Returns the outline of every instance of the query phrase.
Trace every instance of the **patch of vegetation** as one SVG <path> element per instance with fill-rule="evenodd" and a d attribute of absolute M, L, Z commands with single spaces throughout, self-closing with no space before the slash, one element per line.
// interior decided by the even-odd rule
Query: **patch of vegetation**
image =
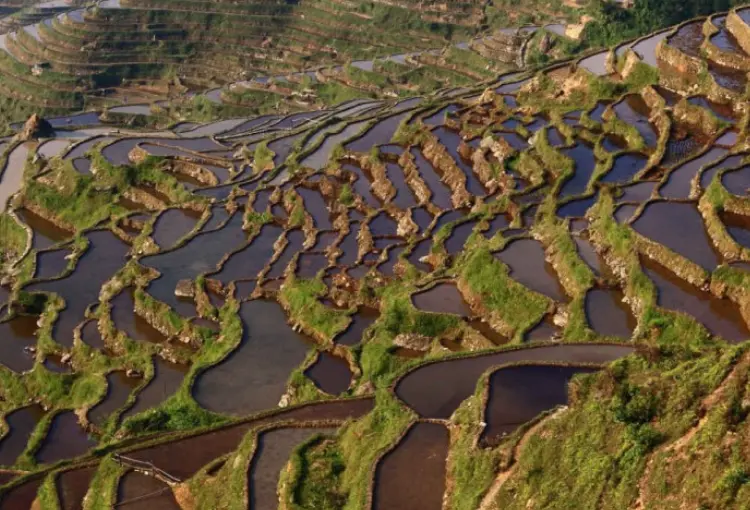
<path fill-rule="evenodd" d="M 726 348 L 705 352 L 700 356 L 658 357 L 652 362 L 632 356 L 617 362 L 600 374 L 579 379 L 570 409 L 544 426 L 544 431 L 531 437 L 513 475 L 503 486 L 496 502 L 502 508 L 524 508 L 531 497 L 540 506 L 553 505 L 557 508 L 579 508 L 601 503 L 610 508 L 627 508 L 635 502 L 641 482 L 641 496 L 663 508 L 677 508 L 686 501 L 725 508 L 739 508 L 739 495 L 745 485 L 733 459 L 712 454 L 730 430 L 737 430 L 723 403 L 708 407 L 708 421 L 703 425 L 698 424 L 706 397 L 716 390 L 744 353 L 744 348 Z M 644 479 L 646 463 L 659 444 L 674 444 L 683 437 L 689 442 L 675 450 L 656 449 L 652 472 Z M 678 480 L 686 491 L 665 500 L 662 490 Z M 724 424 L 723 432 L 712 425 L 713 420 Z M 695 462 L 710 462 L 697 472 Z M 689 432 L 697 427 L 698 432 L 693 438 Z M 742 387 L 741 379 L 732 388 Z"/>
<path fill-rule="evenodd" d="M 285 282 L 280 293 L 281 300 L 287 305 L 290 317 L 296 322 L 300 323 L 306 328 L 331 341 L 337 334 L 345 329 L 348 322 L 346 313 L 342 311 L 328 308 L 319 299 L 327 293 L 327 288 L 321 280 L 315 279 L 301 279 L 290 276 Z"/>
<path fill-rule="evenodd" d="M 507 267 L 493 257 L 486 247 L 478 247 L 468 254 L 463 265 L 459 270 L 459 276 L 467 285 L 470 291 L 480 297 L 483 304 L 490 313 L 497 313 L 517 337 L 540 320 L 548 308 L 548 298 L 527 289 L 509 277 Z"/>
<path fill-rule="evenodd" d="M 290 468 L 282 473 L 281 485 L 291 487 L 290 501 L 286 501 L 288 509 L 299 510 L 306 508 L 312 508 L 324 510 L 334 510 L 342 508 L 346 502 L 348 496 L 340 491 L 341 478 L 346 467 L 343 461 L 339 446 L 336 441 L 328 439 L 321 435 L 317 435 L 306 441 L 295 449 L 290 460 Z"/>

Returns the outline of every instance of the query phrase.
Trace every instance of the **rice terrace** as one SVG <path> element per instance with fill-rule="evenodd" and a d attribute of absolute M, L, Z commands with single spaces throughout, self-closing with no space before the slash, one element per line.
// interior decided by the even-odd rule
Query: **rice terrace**
<path fill-rule="evenodd" d="M 104 0 L 0 1 L 0 510 L 176 509 L 325 510 L 748 509 L 750 501 L 750 7 L 727 0 L 462 0 Z"/>

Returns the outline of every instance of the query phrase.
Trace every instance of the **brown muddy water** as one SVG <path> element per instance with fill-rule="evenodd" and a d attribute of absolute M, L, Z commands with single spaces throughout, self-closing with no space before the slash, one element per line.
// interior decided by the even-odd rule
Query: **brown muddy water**
<path fill-rule="evenodd" d="M 38 490 L 42 483 L 43 478 L 39 477 L 29 482 L 24 483 L 12 489 L 1 496 L 0 503 L 0 510 L 24 510 L 32 508 L 32 505 L 36 498 Z"/>
<path fill-rule="evenodd" d="M 483 421 L 487 424 L 479 439 L 484 446 L 495 446 L 506 435 L 512 433 L 520 426 L 545 411 L 550 410 L 557 406 L 566 404 L 568 400 L 568 385 L 573 376 L 580 373 L 591 373 L 595 369 L 580 367 L 568 367 L 544 365 L 526 365 L 503 368 L 490 375 L 489 386 L 489 395 Z"/>
<path fill-rule="evenodd" d="M 90 320 L 85 323 L 81 329 L 81 338 L 84 343 L 89 346 L 98 349 L 103 349 L 105 346 L 104 341 L 98 329 L 98 320 Z"/>
<path fill-rule="evenodd" d="M 357 313 L 351 316 L 352 320 L 347 328 L 334 339 L 335 343 L 350 346 L 360 343 L 365 332 L 372 324 L 376 322 L 380 314 L 378 310 L 366 307 L 360 307 Z"/>
<path fill-rule="evenodd" d="M 327 352 L 321 352 L 315 362 L 305 371 L 305 375 L 312 380 L 317 387 L 326 393 L 333 395 L 338 395 L 347 390 L 352 378 L 352 374 L 348 362 L 342 357 L 333 355 Z"/>
<path fill-rule="evenodd" d="M 679 166 L 670 173 L 667 181 L 659 190 L 660 195 L 666 198 L 679 199 L 688 197 L 690 193 L 691 185 L 692 180 L 702 167 L 704 167 L 721 159 L 728 152 L 726 148 L 714 147 L 703 154 Z"/>
<path fill-rule="evenodd" d="M 628 305 L 623 302 L 624 294 L 618 289 L 594 289 L 587 292 L 585 300 L 585 306 L 586 316 L 591 327 L 599 335 L 619 337 L 623 339 L 630 339 L 636 326 L 637 321 Z"/>
<path fill-rule="evenodd" d="M 351 186 L 354 191 L 361 196 L 365 203 L 370 207 L 377 209 L 382 205 L 380 200 L 372 193 L 372 183 L 362 168 L 350 163 L 344 163 L 341 168 L 345 171 L 356 176 L 356 177 Z"/>
<path fill-rule="evenodd" d="M 188 437 L 171 442 L 145 448 L 129 453 L 128 456 L 136 459 L 150 462 L 169 473 L 182 479 L 187 479 L 209 462 L 236 449 L 243 437 L 251 428 L 275 422 L 295 420 L 299 422 L 309 421 L 342 420 L 361 417 L 372 409 L 374 404 L 373 400 L 365 398 L 345 401 L 323 402 L 297 408 L 276 410 L 264 417 L 201 434 Z"/>
<path fill-rule="evenodd" d="M 97 444 L 95 440 L 91 439 L 83 427 L 79 424 L 77 416 L 71 411 L 66 411 L 55 415 L 49 430 L 41 446 L 35 455 L 37 462 L 45 464 L 56 462 L 60 460 L 73 458 L 81 455 Z"/>
<path fill-rule="evenodd" d="M 240 345 L 223 361 L 199 375 L 195 382 L 193 390 L 196 401 L 206 409 L 219 413 L 245 415 L 276 406 L 285 390 L 288 376 L 304 359 L 312 344 L 310 339 L 293 331 L 287 323 L 283 309 L 274 301 L 254 300 L 241 304 L 240 317 L 243 327 L 243 333 Z"/>
<path fill-rule="evenodd" d="M 12 466 L 26 448 L 29 438 L 39 422 L 47 414 L 39 404 L 34 404 L 18 409 L 3 416 L 8 426 L 7 432 L 0 439 L 0 465 L 7 466 Z"/>
<path fill-rule="evenodd" d="M 288 243 L 279 257 L 272 265 L 265 277 L 268 278 L 277 278 L 282 277 L 286 268 L 296 254 L 301 251 L 305 240 L 305 235 L 303 231 L 297 229 L 287 232 L 286 237 Z"/>
<path fill-rule="evenodd" d="M 418 242 L 407 257 L 407 261 L 418 269 L 425 272 L 430 272 L 432 268 L 429 264 L 420 261 L 420 259 L 430 254 L 431 250 L 432 242 L 431 238 L 425 238 Z"/>
<path fill-rule="evenodd" d="M 34 274 L 34 278 L 39 279 L 46 279 L 56 277 L 62 274 L 68 268 L 68 260 L 65 258 L 73 252 L 68 249 L 58 249 L 60 250 L 45 251 L 37 254 L 36 266 Z"/>
<path fill-rule="evenodd" d="M 185 209 L 169 209 L 161 214 L 154 224 L 154 229 L 151 236 L 158 246 L 163 250 L 173 247 L 178 241 L 192 230 L 196 225 L 201 214 L 191 210 Z"/>
<path fill-rule="evenodd" d="M 122 408 L 130 395 L 143 381 L 138 378 L 128 377 L 124 371 L 119 370 L 111 372 L 106 376 L 107 384 L 107 390 L 106 394 L 101 401 L 92 408 L 87 414 L 88 420 L 95 425 L 101 427 L 112 413 Z"/>
<path fill-rule="evenodd" d="M 651 147 L 655 146 L 658 139 L 658 133 L 654 127 L 649 123 L 650 110 L 641 96 L 636 94 L 631 94 L 613 106 L 613 110 L 620 119 L 636 128 L 647 146 Z"/>
<path fill-rule="evenodd" d="M 595 249 L 592 243 L 588 240 L 578 236 L 574 236 L 573 239 L 576 245 L 577 252 L 583 261 L 587 264 L 594 274 L 596 276 L 601 276 L 605 272 L 607 267 L 605 262 Z"/>
<path fill-rule="evenodd" d="M 345 145 L 346 150 L 368 153 L 372 147 L 390 142 L 399 125 L 411 112 L 404 112 L 399 114 L 390 116 L 378 122 L 361 137 Z"/>
<path fill-rule="evenodd" d="M 736 115 L 732 109 L 731 104 L 721 104 L 714 102 L 703 96 L 693 96 L 688 98 L 689 103 L 706 109 L 712 112 L 716 117 L 725 122 L 730 123 L 736 122 L 735 115 Z M 735 143 L 726 143 L 720 139 L 716 143 L 727 145 L 732 145 Z"/>
<path fill-rule="evenodd" d="M 562 218 L 577 217 L 583 217 L 588 209 L 592 207 L 598 201 L 598 192 L 591 196 L 584 198 L 571 200 L 560 206 L 557 211 L 557 216 Z"/>
<path fill-rule="evenodd" d="M 504 336 L 495 330 L 487 323 L 478 318 L 467 321 L 467 324 L 477 332 L 486 338 L 495 345 L 503 345 L 509 343 L 511 339 Z"/>
<path fill-rule="evenodd" d="M 67 374 L 71 373 L 72 369 L 71 365 L 66 363 L 62 363 L 62 357 L 57 354 L 49 354 L 45 356 L 42 364 L 46 370 L 54 373 L 63 374 Z"/>
<path fill-rule="evenodd" d="M 500 213 L 490 220 L 488 228 L 483 234 L 488 239 L 492 238 L 496 233 L 509 227 L 510 223 L 509 217 L 505 213 Z"/>
<path fill-rule="evenodd" d="M 134 404 L 121 415 L 123 420 L 130 417 L 159 405 L 177 392 L 183 381 L 188 371 L 189 367 L 185 365 L 176 364 L 166 361 L 159 357 L 156 357 L 154 363 L 154 374 L 152 379 L 148 382 L 147 386 L 138 393 Z"/>
<path fill-rule="evenodd" d="M 654 182 L 640 182 L 621 187 L 622 194 L 616 200 L 621 203 L 626 202 L 635 202 L 637 203 L 642 202 L 650 198 L 658 183 Z"/>
<path fill-rule="evenodd" d="M 702 30 L 703 20 L 685 24 L 673 35 L 667 38 L 667 44 L 676 48 L 686 54 L 693 57 L 700 58 L 699 48 L 705 37 Z"/>
<path fill-rule="evenodd" d="M 455 284 L 451 283 L 440 283 L 429 289 L 413 294 L 411 298 L 415 307 L 421 310 L 436 313 L 454 314 L 464 317 L 469 317 L 473 315 L 471 309 L 462 297 Z"/>
<path fill-rule="evenodd" d="M 166 337 L 135 312 L 134 288 L 128 287 L 120 292 L 116 297 L 111 300 L 111 310 L 110 315 L 116 329 L 120 330 L 133 340 L 154 343 L 163 343 L 167 341 Z"/>
<path fill-rule="evenodd" d="M 37 328 L 37 316 L 28 316 L 20 315 L 1 323 L 0 324 L 0 364 L 15 372 L 20 373 L 31 369 L 34 365 L 34 355 L 26 350 L 37 345 L 36 336 Z"/>
<path fill-rule="evenodd" d="M 395 265 L 399 262 L 401 254 L 405 251 L 406 247 L 404 246 L 398 246 L 389 250 L 388 252 L 386 261 L 377 266 L 378 271 L 385 276 L 391 277 L 395 276 Z"/>
<path fill-rule="evenodd" d="M 73 329 L 83 320 L 85 311 L 88 306 L 97 302 L 101 286 L 115 274 L 124 264 L 129 247 L 107 230 L 100 230 L 87 233 L 86 237 L 89 243 L 89 247 L 79 260 L 75 271 L 61 279 L 52 281 L 32 283 L 23 290 L 31 292 L 43 291 L 56 293 L 65 300 L 66 307 L 60 311 L 54 326 L 53 336 L 57 342 L 67 347 L 72 347 L 73 341 Z"/>
<path fill-rule="evenodd" d="M 442 508 L 443 495 L 445 491 L 446 473 L 446 461 L 449 445 L 449 433 L 444 425 L 432 423 L 415 423 L 409 430 L 406 435 L 393 450 L 387 453 L 377 465 L 373 491 L 373 510 L 397 509 L 402 510 L 438 510 Z"/>
<path fill-rule="evenodd" d="M 647 206 L 632 226 L 640 234 L 652 240 L 665 246 L 699 265 L 708 271 L 712 271 L 718 264 L 720 260 L 706 231 L 702 217 L 693 203 L 653 202 Z"/>
<path fill-rule="evenodd" d="M 735 242 L 746 248 L 750 249 L 750 216 L 732 213 L 727 211 L 722 211 L 720 214 L 721 221 L 723 222 L 726 229 Z"/>
<path fill-rule="evenodd" d="M 27 209 L 23 208 L 16 211 L 17 214 L 21 221 L 30 227 L 34 232 L 32 244 L 32 248 L 39 250 L 47 248 L 62 241 L 69 239 L 72 235 L 72 233 L 58 227 L 51 222 L 39 216 Z"/>
<path fill-rule="evenodd" d="M 314 278 L 318 273 L 329 265 L 329 261 L 327 255 L 320 253 L 301 253 L 297 262 L 296 275 L 301 278 Z"/>
<path fill-rule="evenodd" d="M 404 173 L 404 169 L 395 163 L 386 163 L 385 167 L 388 178 L 396 189 L 396 194 L 391 201 L 400 209 L 407 209 L 417 205 L 417 199 L 406 181 L 406 177 Z"/>
<path fill-rule="evenodd" d="M 601 178 L 601 182 L 608 183 L 623 184 L 631 181 L 639 172 L 645 168 L 648 158 L 638 153 L 621 154 L 615 158 L 611 169 Z"/>
<path fill-rule="evenodd" d="M 181 510 L 181 506 L 177 502 L 169 485 L 155 478 L 130 470 L 120 479 L 117 491 L 117 499 L 116 508 L 123 508 L 129 510 Z"/>
<path fill-rule="evenodd" d="M 631 347 L 615 345 L 565 344 L 513 350 L 468 357 L 461 357 L 433 363 L 416 368 L 398 381 L 395 388 L 396 395 L 422 417 L 448 419 L 458 407 L 460 403 L 473 393 L 479 377 L 487 370 L 496 365 L 521 361 L 546 361 L 592 363 L 606 363 L 627 355 L 634 351 Z"/>
<path fill-rule="evenodd" d="M 704 325 L 712 334 L 720 336 L 731 342 L 739 342 L 750 338 L 750 333 L 736 305 L 727 299 L 720 299 L 689 284 L 662 266 L 643 256 L 640 261 L 644 272 L 652 281 L 657 289 L 659 306 L 688 314 Z"/>
<path fill-rule="evenodd" d="M 531 239 L 517 239 L 509 243 L 502 251 L 495 253 L 495 257 L 510 267 L 510 277 L 532 290 L 545 295 L 556 301 L 567 301 L 567 297 L 552 267 L 545 259 L 544 248 L 538 241 Z"/>
<path fill-rule="evenodd" d="M 700 185 L 702 189 L 708 188 L 714 177 L 718 173 L 723 170 L 739 166 L 745 157 L 743 153 L 742 155 L 736 155 L 730 156 L 718 163 L 709 167 L 702 171 L 700 178 Z"/>
<path fill-rule="evenodd" d="M 218 263 L 226 254 L 238 249 L 246 242 L 247 235 L 241 228 L 243 219 L 241 214 L 234 214 L 224 228 L 200 234 L 173 251 L 142 258 L 140 262 L 144 265 L 158 270 L 161 274 L 159 278 L 151 282 L 147 290 L 154 298 L 175 308 L 179 306 L 178 299 L 174 294 L 177 283 L 182 279 L 194 279 L 200 274 L 214 269 Z"/>
<path fill-rule="evenodd" d="M 0 486 L 4 485 L 8 483 L 18 476 L 16 472 L 10 471 L 4 471 L 0 472 Z"/>
<path fill-rule="evenodd" d="M 61 510 L 83 510 L 84 499 L 89 489 L 90 483 L 93 478 L 96 468 L 93 467 L 89 468 L 82 468 L 66 471 L 57 476 L 56 481 L 57 492 L 59 497 Z"/>
<path fill-rule="evenodd" d="M 337 428 L 281 428 L 267 431 L 260 434 L 258 438 L 258 444 L 248 472 L 249 510 L 276 510 L 279 505 L 279 498 L 277 494 L 277 488 L 281 471 L 287 464 L 295 448 L 315 436 L 321 434 L 331 435 L 336 432 Z"/>
<path fill-rule="evenodd" d="M 617 207 L 614 212 L 614 218 L 618 223 L 623 224 L 629 221 L 633 218 L 637 211 L 640 205 L 634 204 L 625 204 Z"/>
<path fill-rule="evenodd" d="M 302 187 L 298 187 L 296 190 L 301 195 L 304 205 L 305 210 L 313 217 L 315 227 L 319 230 L 329 230 L 333 228 L 329 211 L 324 198 L 319 191 Z"/>
<path fill-rule="evenodd" d="M 475 219 L 455 226 L 449 236 L 444 242 L 444 247 L 448 254 L 455 255 L 463 250 L 465 244 L 472 233 L 477 223 Z"/>
<path fill-rule="evenodd" d="M 748 196 L 750 193 L 750 166 L 744 166 L 744 167 L 724 173 L 721 180 L 723 186 L 732 194 L 740 196 Z"/>
<path fill-rule="evenodd" d="M 342 252 L 339 256 L 337 262 L 336 262 L 338 266 L 348 266 L 354 264 L 358 256 L 358 242 L 357 240 L 360 228 L 360 224 L 357 222 L 351 222 L 349 225 L 350 230 L 343 239 L 338 246 L 338 249 Z"/>
<path fill-rule="evenodd" d="M 575 162 L 575 171 L 564 183 L 561 188 L 559 194 L 560 198 L 575 196 L 584 193 L 593 174 L 596 164 L 596 159 L 593 151 L 593 147 L 583 142 L 577 142 L 573 148 L 561 151 Z"/>
<path fill-rule="evenodd" d="M 608 152 L 618 152 L 624 150 L 628 148 L 628 144 L 626 139 L 618 135 L 612 134 L 604 136 L 602 143 L 602 147 Z"/>

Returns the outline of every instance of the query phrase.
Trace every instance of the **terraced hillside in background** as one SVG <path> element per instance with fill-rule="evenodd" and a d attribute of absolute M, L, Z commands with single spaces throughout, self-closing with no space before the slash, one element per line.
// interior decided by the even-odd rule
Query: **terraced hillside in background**
<path fill-rule="evenodd" d="M 3 142 L 4 168 L 0 178 L 0 413 L 0 509 L 203 508 L 457 509 L 602 508 L 744 508 L 750 497 L 748 377 L 750 322 L 750 181 L 747 80 L 750 58 L 750 8 L 737 8 L 535 71 L 517 71 L 411 98 L 360 97 L 327 108 L 146 128 L 156 116 L 153 107 L 122 111 L 92 112 L 30 120 Z M 102 6 L 50 25 L 97 24 L 112 16 L 138 16 L 139 10 Z M 473 12 L 469 6 L 450 20 L 457 31 Z M 6 48 L 36 37 L 24 29 Z M 77 76 L 47 69 L 40 76 Z"/>
<path fill-rule="evenodd" d="M 274 111 L 291 112 L 334 105 L 348 99 L 419 95 L 450 86 L 462 86 L 494 77 L 520 63 L 522 45 L 531 33 L 496 32 L 499 22 L 511 27 L 525 23 L 579 17 L 579 8 L 551 9 L 522 17 L 523 10 L 513 10 L 513 16 L 498 17 L 499 8 L 490 9 L 485 2 L 420 3 L 312 0 L 308 1 L 178 2 L 167 0 L 110 0 L 83 5 L 59 0 L 17 9 L 0 21 L 0 71 L 0 117 L 8 121 L 21 121 L 41 106 L 46 115 L 119 106 L 111 110 L 113 122 L 144 122 L 145 118 L 131 119 L 128 113 L 149 113 L 153 118 L 148 123 L 165 125 L 180 120 L 201 120 Z"/>

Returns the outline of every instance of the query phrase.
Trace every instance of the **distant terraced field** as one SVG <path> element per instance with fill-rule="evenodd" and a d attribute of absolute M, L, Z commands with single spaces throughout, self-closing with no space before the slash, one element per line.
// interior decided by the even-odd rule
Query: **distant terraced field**
<path fill-rule="evenodd" d="M 318 108 L 361 97 L 391 97 L 429 93 L 448 86 L 460 86 L 491 78 L 517 65 L 523 36 L 502 35 L 497 43 L 487 36 L 494 32 L 483 2 L 443 3 L 328 1 L 175 2 L 166 0 L 109 0 L 80 6 L 62 0 L 17 9 L 0 21 L 0 67 L 0 116 L 9 121 L 20 121 L 41 105 L 45 114 L 60 114 L 67 111 L 98 110 L 115 105 L 139 103 L 156 118 L 150 122 L 185 119 L 204 120 L 222 116 Z M 542 13 L 540 21 L 556 13 Z M 556 19 L 561 19 L 569 13 L 559 12 Z"/>

